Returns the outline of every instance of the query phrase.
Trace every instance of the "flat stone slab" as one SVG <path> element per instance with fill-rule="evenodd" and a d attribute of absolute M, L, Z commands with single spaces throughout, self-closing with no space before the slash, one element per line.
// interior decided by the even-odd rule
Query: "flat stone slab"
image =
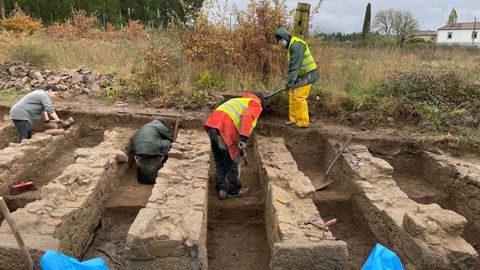
<path fill-rule="evenodd" d="M 105 132 L 104 141 L 90 151 L 83 151 L 81 155 L 77 155 L 76 162 L 66 167 L 62 174 L 43 187 L 41 191 L 41 199 L 30 203 L 11 214 L 21 234 L 25 239 L 26 245 L 33 254 L 43 254 L 47 248 L 56 250 L 70 256 L 79 257 L 83 252 L 100 220 L 106 202 L 118 183 L 121 175 L 125 172 L 128 166 L 126 153 L 129 153 L 131 141 L 137 130 L 122 128 L 118 128 Z M 21 259 L 21 253 L 12 243 L 12 235 L 8 225 L 5 220 L 0 227 L 0 269 L 25 269 Z"/>
<path fill-rule="evenodd" d="M 473 269 L 474 260 L 478 255 L 472 246 L 465 241 L 461 236 L 466 223 L 466 219 L 453 211 L 442 209 L 438 204 L 423 205 L 411 200 L 397 185 L 392 177 L 393 169 L 385 160 L 373 157 L 365 146 L 355 144 L 349 146 L 332 171 L 332 177 L 351 192 L 354 206 L 359 216 L 368 226 L 377 239 L 400 256 L 406 269 Z M 327 147 L 333 148 L 333 142 L 329 140 Z"/>
<path fill-rule="evenodd" d="M 278 138 L 255 136 L 255 146 L 259 167 L 261 181 L 265 191 L 265 217 L 267 229 L 267 237 L 271 255 L 270 269 L 345 269 L 348 254 L 346 242 L 337 241 L 329 231 L 324 231 L 312 225 L 305 225 L 306 221 L 313 220 L 319 224 L 325 224 L 312 200 L 314 189 L 309 179 L 299 170 L 293 157 L 286 147 L 283 138 Z"/>
<path fill-rule="evenodd" d="M 178 135 L 177 139 L 173 146 L 173 151 L 165 165 L 159 172 L 148 203 L 145 208 L 141 209 L 130 229 L 127 238 L 127 249 L 128 269 L 207 269 L 206 241 L 207 227 L 208 177 L 209 179 L 210 146 L 208 137 L 204 132 L 193 130 L 182 130 Z"/>

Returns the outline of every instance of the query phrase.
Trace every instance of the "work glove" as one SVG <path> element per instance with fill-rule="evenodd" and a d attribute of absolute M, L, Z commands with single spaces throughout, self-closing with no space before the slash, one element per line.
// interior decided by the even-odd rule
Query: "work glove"
<path fill-rule="evenodd" d="M 57 123 L 60 127 L 65 129 L 65 128 L 69 127 L 67 125 L 63 120 L 59 119 L 57 122 Z"/>
<path fill-rule="evenodd" d="M 238 141 L 238 146 L 240 150 L 245 150 L 247 146 L 248 137 L 241 135 L 240 134 Z"/>
<path fill-rule="evenodd" d="M 242 158 L 246 158 L 247 156 L 247 152 L 246 150 L 248 137 L 241 135 L 240 136 L 238 140 L 238 147 L 240 151 L 240 156 L 241 154 Z"/>

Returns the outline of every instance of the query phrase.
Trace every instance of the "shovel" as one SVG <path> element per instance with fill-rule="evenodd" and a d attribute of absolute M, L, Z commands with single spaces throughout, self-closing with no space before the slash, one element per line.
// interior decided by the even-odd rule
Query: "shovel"
<path fill-rule="evenodd" d="M 6 204 L 4 198 L 0 196 L 0 209 L 8 223 L 13 234 L 20 248 L 22 255 L 23 255 L 26 262 L 29 270 L 34 270 L 36 269 L 33 262 L 32 258 L 23 240 L 20 235 L 19 231 L 16 225 Z"/>
<path fill-rule="evenodd" d="M 316 191 L 320 190 L 326 187 L 331 183 L 333 182 L 333 179 L 329 179 L 328 176 L 336 163 L 350 142 L 353 136 L 350 134 L 346 141 L 338 151 L 336 156 L 328 168 L 325 174 L 323 176 L 323 174 L 312 180 L 311 181 L 312 185 L 314 186 L 315 190 Z"/>
<path fill-rule="evenodd" d="M 276 95 L 282 92 L 283 90 L 284 92 L 284 88 L 280 89 L 279 89 L 265 96 L 266 101 L 267 100 Z"/>

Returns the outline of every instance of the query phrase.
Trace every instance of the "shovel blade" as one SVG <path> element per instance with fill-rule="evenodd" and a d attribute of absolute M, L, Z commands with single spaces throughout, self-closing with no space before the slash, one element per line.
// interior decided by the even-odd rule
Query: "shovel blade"
<path fill-rule="evenodd" d="M 324 174 L 321 175 L 312 180 L 311 181 L 312 185 L 314 186 L 315 190 L 316 191 L 320 190 L 328 186 L 333 180 L 328 179 Z"/>

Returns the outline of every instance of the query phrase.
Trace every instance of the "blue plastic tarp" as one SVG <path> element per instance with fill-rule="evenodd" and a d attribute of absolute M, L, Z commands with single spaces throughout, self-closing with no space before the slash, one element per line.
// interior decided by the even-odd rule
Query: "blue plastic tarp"
<path fill-rule="evenodd" d="M 402 265 L 400 260 L 396 254 L 382 245 L 377 243 L 373 249 L 364 265 L 363 264 L 362 270 L 402 270 L 404 269 Z"/>
<path fill-rule="evenodd" d="M 105 265 L 105 261 L 100 258 L 96 258 L 81 262 L 74 258 L 72 258 L 52 250 L 47 250 L 43 256 L 40 261 L 40 265 L 43 270 L 108 270 L 109 268 Z"/>

